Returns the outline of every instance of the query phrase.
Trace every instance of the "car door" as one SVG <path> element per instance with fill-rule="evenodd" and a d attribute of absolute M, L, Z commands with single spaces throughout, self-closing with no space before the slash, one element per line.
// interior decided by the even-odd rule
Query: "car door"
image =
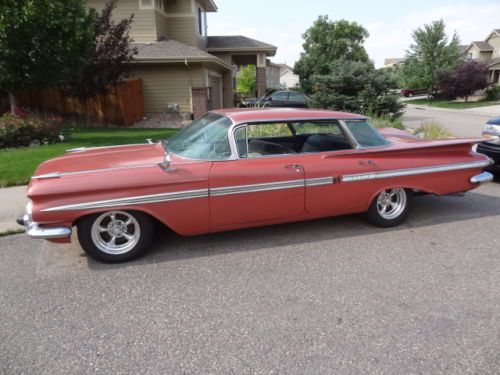
<path fill-rule="evenodd" d="M 246 124 L 235 131 L 238 147 L 238 160 L 214 162 L 209 176 L 210 194 L 210 219 L 211 231 L 216 231 L 244 226 L 253 223 L 271 223 L 285 220 L 302 215 L 305 210 L 305 192 L 304 169 L 301 164 L 301 156 L 294 153 L 288 153 L 272 155 L 254 155 L 249 151 Z"/>
<path fill-rule="evenodd" d="M 316 217 L 348 214 L 365 211 L 374 193 L 374 185 L 373 180 L 365 180 L 349 181 L 348 176 L 375 172 L 375 166 L 370 157 L 356 149 L 354 145 L 337 120 L 317 122 L 312 121 L 293 124 L 298 136 L 303 137 L 308 136 L 302 148 L 302 164 L 305 172 L 306 188 L 306 209 L 309 214 Z"/>
<path fill-rule="evenodd" d="M 300 108 L 306 108 L 307 106 L 306 100 L 307 100 L 305 96 L 299 93 L 291 92 L 289 94 L 289 107 Z"/>
<path fill-rule="evenodd" d="M 270 97 L 269 106 L 274 107 L 288 107 L 289 103 L 289 93 L 286 91 L 281 91 L 273 93 Z"/>

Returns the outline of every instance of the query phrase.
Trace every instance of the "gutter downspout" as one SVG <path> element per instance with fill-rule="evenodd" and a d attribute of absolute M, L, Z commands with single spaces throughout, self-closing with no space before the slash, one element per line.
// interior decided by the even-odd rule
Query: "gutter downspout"
<path fill-rule="evenodd" d="M 193 103 L 192 90 L 192 72 L 187 59 L 186 60 L 185 58 L 184 63 L 188 72 L 188 86 L 189 94 L 188 92 L 189 97 L 191 112 L 192 116 L 191 114 L 192 117 L 194 113 Z"/>

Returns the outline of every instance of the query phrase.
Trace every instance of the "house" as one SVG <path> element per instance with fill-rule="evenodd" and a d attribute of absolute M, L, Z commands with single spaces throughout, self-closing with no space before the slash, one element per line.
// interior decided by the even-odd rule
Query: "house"
<path fill-rule="evenodd" d="M 295 74 L 294 75 L 293 68 L 289 66 L 286 64 L 278 64 L 280 68 L 280 85 L 285 88 L 290 89 L 297 87 L 299 84 L 299 76 Z"/>
<path fill-rule="evenodd" d="M 268 89 L 279 89 L 283 88 L 280 82 L 281 64 L 277 64 L 273 63 L 269 60 L 266 69 L 266 80 L 267 78 L 266 84 Z"/>
<path fill-rule="evenodd" d="M 384 62 L 384 68 L 393 68 L 403 64 L 405 60 L 405 58 L 386 58 Z"/>
<path fill-rule="evenodd" d="M 494 29 L 484 41 L 473 41 L 465 50 L 465 54 L 468 59 L 482 61 L 488 64 L 489 70 L 489 83 L 499 85 L 500 83 L 500 29 Z"/>
<path fill-rule="evenodd" d="M 234 106 L 235 73 L 238 66 L 253 64 L 257 66 L 257 89 L 260 96 L 264 95 L 266 88 L 266 65 L 267 57 L 274 56 L 277 50 L 275 46 L 243 36 L 208 36 L 207 14 L 217 12 L 218 8 L 213 0 L 119 0 L 113 15 L 114 19 L 119 20 L 135 14 L 130 33 L 138 52 L 130 66 L 132 78 L 142 78 L 145 113 L 163 113 L 174 108 L 178 109 L 183 118 L 198 117 L 208 110 Z M 87 0 L 86 5 L 100 11 L 108 0 Z"/>

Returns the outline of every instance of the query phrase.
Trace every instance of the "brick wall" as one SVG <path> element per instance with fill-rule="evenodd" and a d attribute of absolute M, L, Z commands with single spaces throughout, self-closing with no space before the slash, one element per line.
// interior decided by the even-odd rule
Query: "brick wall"
<path fill-rule="evenodd" d="M 266 91 L 266 68 L 264 67 L 259 67 L 257 68 L 256 81 L 258 96 L 259 98 L 265 95 Z"/>
<path fill-rule="evenodd" d="M 208 95 L 208 88 L 192 88 L 193 109 L 193 113 L 195 119 L 199 118 L 207 112 L 209 108 Z"/>

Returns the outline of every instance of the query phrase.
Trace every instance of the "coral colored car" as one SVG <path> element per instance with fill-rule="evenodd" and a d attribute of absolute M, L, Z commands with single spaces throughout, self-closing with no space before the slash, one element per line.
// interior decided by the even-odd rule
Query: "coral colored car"
<path fill-rule="evenodd" d="M 24 224 L 30 237 L 47 239 L 54 242 L 70 242 L 73 227 L 77 228 L 79 242 L 88 255 L 102 262 L 117 262 L 130 260 L 142 254 L 152 242 L 155 221 L 159 221 L 178 234 L 186 236 L 354 213 L 365 213 L 371 222 L 381 227 L 389 227 L 401 223 L 411 210 L 414 193 L 428 193 L 441 195 L 468 191 L 492 179 L 492 175 L 481 170 L 490 164 L 490 159 L 470 149 L 482 139 L 459 139 L 424 141 L 397 129 L 375 130 L 364 116 L 321 110 L 280 109 L 248 110 L 230 109 L 210 112 L 187 127 L 166 142 L 124 146 L 70 150 L 66 155 L 47 161 L 38 167 L 26 193 L 30 201 L 25 215 L 17 220 Z"/>

